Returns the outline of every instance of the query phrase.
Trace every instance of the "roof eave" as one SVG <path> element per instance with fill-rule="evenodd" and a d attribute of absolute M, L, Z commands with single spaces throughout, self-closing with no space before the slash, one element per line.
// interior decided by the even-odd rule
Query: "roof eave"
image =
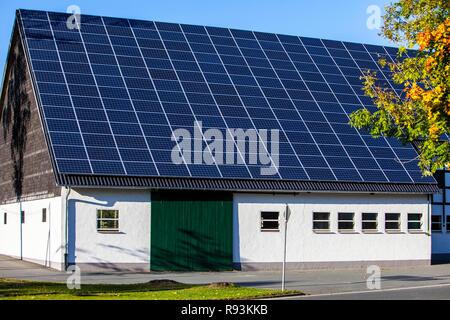
<path fill-rule="evenodd" d="M 167 190 L 189 190 L 243 192 L 272 193 L 294 193 L 317 192 L 349 193 L 406 194 L 432 194 L 438 192 L 439 188 L 437 184 L 405 184 L 383 183 L 346 182 L 328 181 L 260 180 L 228 179 L 209 179 L 187 178 L 135 177 L 103 176 L 73 175 L 58 175 L 58 183 L 60 186 L 77 188 L 111 188 L 134 189 Z"/>

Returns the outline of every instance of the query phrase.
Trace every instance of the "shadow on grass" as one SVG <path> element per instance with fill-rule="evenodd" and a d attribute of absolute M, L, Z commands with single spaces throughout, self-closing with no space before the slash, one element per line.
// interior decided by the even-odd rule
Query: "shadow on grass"
<path fill-rule="evenodd" d="M 69 290 L 65 284 L 3 279 L 0 279 L 0 299 L 50 300 L 95 299 L 105 300 L 116 299 L 122 299 L 137 300 L 141 299 L 158 300 L 235 300 L 278 297 L 295 294 L 301 294 L 301 292 L 295 291 L 287 291 L 282 293 L 278 290 L 261 289 L 244 287 L 231 283 L 215 283 L 207 285 L 193 285 L 183 284 L 169 280 L 158 280 L 140 284 L 115 285 L 111 284 L 82 285 L 80 290 Z"/>
<path fill-rule="evenodd" d="M 6 280 L 0 279 L 0 298 L 11 298 L 23 296 L 33 296 L 48 295 L 65 294 L 75 296 L 96 296 L 102 294 L 112 294 L 133 293 L 152 292 L 156 291 L 179 290 L 188 289 L 198 287 L 198 285 L 188 285 L 169 280 L 158 280 L 140 284 L 135 284 L 117 285 L 111 284 L 91 285 L 93 284 L 82 285 L 80 290 L 69 290 L 65 284 L 58 283 L 36 282 L 17 280 Z"/>

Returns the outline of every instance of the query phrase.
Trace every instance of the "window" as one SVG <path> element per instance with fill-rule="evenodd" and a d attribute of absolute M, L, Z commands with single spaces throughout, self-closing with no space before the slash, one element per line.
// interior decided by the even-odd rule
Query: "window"
<path fill-rule="evenodd" d="M 450 216 L 446 216 L 446 231 L 449 232 L 450 232 Z"/>
<path fill-rule="evenodd" d="M 442 216 L 438 215 L 432 215 L 431 221 L 432 225 L 432 231 L 435 232 L 442 232 Z"/>
<path fill-rule="evenodd" d="M 400 214 L 398 213 L 386 213 L 385 216 L 385 230 L 389 232 L 390 231 L 400 231 Z"/>
<path fill-rule="evenodd" d="M 25 211 L 21 211 L 21 223 L 24 224 L 25 224 Z"/>
<path fill-rule="evenodd" d="M 408 230 L 411 231 L 422 231 L 422 214 L 410 213 L 408 215 Z"/>
<path fill-rule="evenodd" d="M 329 231 L 330 229 L 330 220 L 329 222 L 330 217 L 330 213 L 324 212 L 314 212 L 313 215 L 313 230 L 316 231 Z"/>
<path fill-rule="evenodd" d="M 378 225 L 377 220 L 378 214 L 376 213 L 362 213 L 362 230 L 365 231 L 377 231 L 378 229 Z"/>
<path fill-rule="evenodd" d="M 47 220 L 47 212 L 46 208 L 43 208 L 42 211 L 42 221 L 44 224 Z"/>
<path fill-rule="evenodd" d="M 279 212 L 261 212 L 261 231 L 279 231 Z"/>
<path fill-rule="evenodd" d="M 115 232 L 119 231 L 119 211 L 117 210 L 97 210 L 97 229 L 98 231 L 107 232 Z"/>
<path fill-rule="evenodd" d="M 343 231 L 353 231 L 354 229 L 354 213 L 338 213 L 338 230 Z"/>
<path fill-rule="evenodd" d="M 7 223 L 7 214 L 8 213 L 4 212 L 4 225 L 8 224 Z"/>

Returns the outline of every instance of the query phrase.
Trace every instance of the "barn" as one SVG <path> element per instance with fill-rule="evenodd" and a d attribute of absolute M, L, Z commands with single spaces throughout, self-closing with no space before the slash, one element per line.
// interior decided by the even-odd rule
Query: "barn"
<path fill-rule="evenodd" d="M 413 147 L 385 137 L 375 139 L 362 130 L 356 130 L 348 124 L 350 113 L 363 107 L 374 110 L 373 104 L 363 93 L 360 77 L 366 69 L 377 70 L 380 84 L 402 92 L 390 79 L 390 72 L 376 63 L 381 58 L 396 60 L 396 48 L 222 28 L 38 11 L 18 10 L 12 33 L 1 98 L 0 185 L 0 254 L 30 261 L 61 270 L 75 264 L 84 270 L 183 271 L 274 270 L 281 267 L 285 236 L 287 268 L 303 269 L 430 264 L 432 257 L 444 260 L 450 252 L 446 230 L 448 193 L 440 191 L 450 182 L 449 172 L 440 174 L 439 179 L 423 177 L 417 166 L 417 152 Z"/>

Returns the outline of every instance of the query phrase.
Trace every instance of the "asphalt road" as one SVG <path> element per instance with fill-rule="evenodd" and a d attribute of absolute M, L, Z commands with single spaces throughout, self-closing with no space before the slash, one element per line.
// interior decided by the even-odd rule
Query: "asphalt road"
<path fill-rule="evenodd" d="M 286 300 L 450 300 L 450 284 L 445 285 L 425 286 L 379 290 L 364 291 L 345 293 L 322 294 L 283 298 Z"/>
<path fill-rule="evenodd" d="M 309 295 L 304 297 L 292 297 L 288 299 L 385 299 L 450 299 L 450 264 L 404 268 L 382 268 L 381 273 L 381 290 L 374 291 L 368 290 L 366 269 L 341 270 L 287 271 L 286 284 L 287 289 L 299 290 Z M 155 273 L 107 272 L 81 273 L 81 284 L 119 284 L 142 283 L 154 280 L 167 279 L 190 284 L 207 284 L 217 282 L 231 282 L 244 286 L 264 288 L 280 288 L 281 273 L 272 271 L 268 272 L 256 271 L 252 272 L 217 272 L 185 273 Z M 69 274 L 45 268 L 41 266 L 0 255 L 0 278 L 11 278 L 28 280 L 65 283 Z"/>

